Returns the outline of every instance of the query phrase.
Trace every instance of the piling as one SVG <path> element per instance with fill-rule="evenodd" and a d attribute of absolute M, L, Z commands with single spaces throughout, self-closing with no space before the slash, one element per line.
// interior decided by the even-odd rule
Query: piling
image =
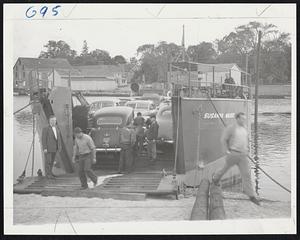
<path fill-rule="evenodd" d="M 209 219 L 208 208 L 208 200 L 209 186 L 210 184 L 208 179 L 204 178 L 201 182 L 199 187 L 194 205 L 192 211 L 190 220 L 207 220 Z"/>
<path fill-rule="evenodd" d="M 222 220 L 226 218 L 223 202 L 223 197 L 221 188 L 213 184 L 210 185 L 209 194 L 209 219 L 212 220 Z"/>
<path fill-rule="evenodd" d="M 257 126 L 258 108 L 258 95 L 259 77 L 259 63 L 260 53 L 261 35 L 261 31 L 259 31 L 258 38 L 257 52 L 256 69 L 256 76 L 255 93 L 255 109 L 254 124 L 254 128 L 256 134 L 257 132 Z"/>

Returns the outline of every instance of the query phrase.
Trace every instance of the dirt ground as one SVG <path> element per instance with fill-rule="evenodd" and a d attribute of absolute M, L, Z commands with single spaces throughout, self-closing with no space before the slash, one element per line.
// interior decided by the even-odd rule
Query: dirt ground
<path fill-rule="evenodd" d="M 49 224 L 73 222 L 82 223 L 113 222 L 131 221 L 135 222 L 144 221 L 172 221 L 189 220 L 195 200 L 194 192 L 189 192 L 186 197 L 181 196 L 177 201 L 174 196 L 156 197 L 149 197 L 144 201 L 132 201 L 108 199 L 92 198 L 53 197 L 45 197 L 34 194 L 25 194 L 27 195 L 14 194 L 14 224 L 30 225 L 41 224 Z M 290 202 L 283 202 L 266 200 L 262 200 L 260 207 L 250 202 L 246 196 L 240 193 L 227 192 L 223 192 L 223 202 L 226 214 L 226 219 L 287 218 L 291 217 L 291 209 Z"/>
<path fill-rule="evenodd" d="M 14 224 L 23 224 L 27 225 L 38 224 L 46 224 L 68 222 L 68 216 L 72 222 L 84 223 L 89 222 L 111 222 L 134 221 L 165 221 L 188 220 L 196 197 L 183 198 L 176 200 L 174 196 L 170 196 L 162 198 L 148 198 L 144 201 L 131 201 L 95 198 L 48 197 L 44 197 L 39 195 L 33 194 L 24 195 L 14 194 Z"/>

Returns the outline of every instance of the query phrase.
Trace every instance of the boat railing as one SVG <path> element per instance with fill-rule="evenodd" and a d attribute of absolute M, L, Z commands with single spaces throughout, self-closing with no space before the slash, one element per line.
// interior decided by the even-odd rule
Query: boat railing
<path fill-rule="evenodd" d="M 251 98 L 251 90 L 248 86 L 224 83 L 223 83 L 201 82 L 203 83 L 199 83 L 197 87 L 192 85 L 190 93 L 190 97 L 199 97 L 199 92 L 204 96 L 208 95 L 207 94 L 211 97 L 220 98 L 238 98 L 247 99 Z M 175 84 L 175 88 L 173 94 L 177 95 L 176 94 L 176 92 L 182 96 L 189 96 L 189 87 L 185 85 L 179 85 Z"/>

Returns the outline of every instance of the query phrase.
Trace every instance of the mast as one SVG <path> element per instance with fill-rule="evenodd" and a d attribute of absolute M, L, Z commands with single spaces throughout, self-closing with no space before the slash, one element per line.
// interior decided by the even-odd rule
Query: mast
<path fill-rule="evenodd" d="M 185 59 L 185 31 L 184 26 L 183 24 L 183 28 L 182 43 L 181 45 L 182 49 L 182 54 L 181 52 L 182 56 L 182 60 L 184 63 Z"/>

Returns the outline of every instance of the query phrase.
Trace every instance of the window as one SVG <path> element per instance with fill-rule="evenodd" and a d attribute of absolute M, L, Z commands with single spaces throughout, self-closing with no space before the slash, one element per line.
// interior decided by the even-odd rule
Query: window
<path fill-rule="evenodd" d="M 148 109 L 149 105 L 148 103 L 137 103 L 136 109 Z"/>
<path fill-rule="evenodd" d="M 18 73 L 19 72 L 15 71 L 15 78 L 18 78 Z"/>
<path fill-rule="evenodd" d="M 107 116 L 105 117 L 101 117 L 97 119 L 97 125 L 118 125 L 122 124 L 122 119 L 121 117 L 113 116 Z"/>
<path fill-rule="evenodd" d="M 23 72 L 23 78 L 25 78 L 25 72 Z"/>
<path fill-rule="evenodd" d="M 127 106 L 132 108 L 135 109 L 136 103 L 130 103 L 126 104 Z"/>
<path fill-rule="evenodd" d="M 112 102 L 106 101 L 108 102 L 102 102 L 102 108 L 107 107 L 113 107 L 114 106 L 113 102 Z"/>
<path fill-rule="evenodd" d="M 24 72 L 25 68 L 24 65 L 22 65 L 22 69 Z"/>

